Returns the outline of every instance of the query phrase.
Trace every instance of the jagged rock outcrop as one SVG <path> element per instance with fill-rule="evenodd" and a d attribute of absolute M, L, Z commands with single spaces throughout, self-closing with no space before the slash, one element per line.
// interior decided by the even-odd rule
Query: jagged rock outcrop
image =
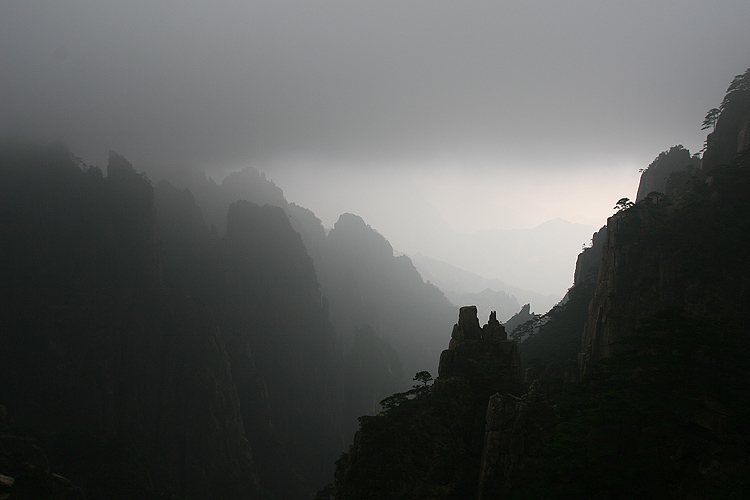
<path fill-rule="evenodd" d="M 521 307 L 517 298 L 505 291 L 486 288 L 481 291 L 473 293 L 468 292 L 460 293 L 453 291 L 448 291 L 444 290 L 445 295 L 451 303 L 457 306 L 468 303 L 477 305 L 478 314 L 482 317 L 487 317 L 493 309 L 500 318 L 505 319 L 512 317 Z"/>
<path fill-rule="evenodd" d="M 473 376 L 472 369 L 483 365 L 487 368 L 492 365 L 502 366 L 503 373 L 507 375 L 508 383 L 515 384 L 520 382 L 518 354 L 515 342 L 507 340 L 505 329 L 494 315 L 490 315 L 490 321 L 480 329 L 476 306 L 465 306 L 459 309 L 458 323 L 453 326 L 453 330 L 448 348 L 440 354 L 440 362 L 438 369 L 437 391 L 442 383 L 438 381 L 455 377 L 469 378 Z"/>
<path fill-rule="evenodd" d="M 374 498 L 444 498 L 449 499 L 476 498 L 483 453 L 498 462 L 494 437 L 488 438 L 492 450 L 484 452 L 487 414 L 495 418 L 495 412 L 488 412 L 488 402 L 492 394 L 521 393 L 518 354 L 515 342 L 506 340 L 504 329 L 493 315 L 484 327 L 479 326 L 475 305 L 461 308 L 458 321 L 454 326 L 449 348 L 441 353 L 438 377 L 431 386 L 417 386 L 411 391 L 393 396 L 384 401 L 385 411 L 375 416 L 361 418 L 361 426 L 350 449 L 337 463 L 334 498 L 340 500 Z M 496 472 L 488 465 L 485 469 L 483 485 L 496 480 Z M 515 437 L 525 441 L 526 431 L 518 427 Z"/>
<path fill-rule="evenodd" d="M 676 182 L 677 176 L 683 177 L 696 169 L 700 166 L 700 160 L 697 155 L 691 156 L 690 152 L 681 145 L 671 147 L 668 151 L 663 152 L 642 172 L 637 192 L 636 203 L 645 200 L 649 194 L 654 192 L 664 194 L 673 199 L 682 194 L 684 183 Z M 668 180 L 673 176 L 671 186 Z"/>
<path fill-rule="evenodd" d="M 750 145 L 750 68 L 744 74 L 736 76 L 727 90 L 726 96 L 718 109 L 721 111 L 715 122 L 715 128 L 707 137 L 705 150 L 701 162 L 701 168 L 705 171 L 715 166 L 731 164 L 739 153 L 747 150 Z"/>
<path fill-rule="evenodd" d="M 507 332 L 511 333 L 519 326 L 535 318 L 535 316 L 539 316 L 531 312 L 530 308 L 531 308 L 530 304 L 525 304 L 522 308 L 509 319 L 504 325 Z"/>
<path fill-rule="evenodd" d="M 696 318 L 721 318 L 737 324 L 745 320 L 746 281 L 750 271 L 744 258 L 750 238 L 750 229 L 747 222 L 750 197 L 747 148 L 744 141 L 747 118 L 750 114 L 750 86 L 745 85 L 726 98 L 714 132 L 709 135 L 698 181 L 681 198 L 674 200 L 646 200 L 614 215 L 608 221 L 609 234 L 604 248 L 595 296 L 591 303 L 583 337 L 580 364 L 584 370 L 593 363 L 614 353 L 621 338 L 636 331 L 639 321 L 643 318 L 668 309 L 679 309 Z M 750 79 L 747 72 L 734 79 Z"/>
<path fill-rule="evenodd" d="M 497 320 L 493 310 L 488 323 L 480 328 L 478 319 L 476 306 L 465 306 L 460 308 L 458 322 L 454 325 L 448 349 L 441 352 L 438 370 L 438 380 L 454 377 L 461 377 L 468 378 L 474 375 L 470 370 L 481 365 L 495 365 L 502 366 L 503 373 L 507 375 L 508 383 L 520 383 L 520 365 L 515 341 L 507 341 L 505 329 Z"/>

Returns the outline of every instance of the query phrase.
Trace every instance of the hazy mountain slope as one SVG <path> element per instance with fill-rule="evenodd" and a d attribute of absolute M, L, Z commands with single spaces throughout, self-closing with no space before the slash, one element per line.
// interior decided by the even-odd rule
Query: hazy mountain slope
<path fill-rule="evenodd" d="M 375 357 L 384 356 L 390 362 L 373 366 L 354 377 L 345 379 L 347 399 L 351 405 L 347 413 L 347 429 L 354 431 L 357 416 L 379 410 L 376 403 L 396 389 L 402 389 L 410 383 L 410 372 L 436 368 L 434 354 L 444 348 L 443 342 L 435 342 L 433 328 L 443 319 L 453 316 L 453 308 L 438 289 L 425 284 L 407 257 L 395 257 L 388 241 L 358 218 L 359 223 L 349 224 L 355 216 L 341 216 L 342 223 L 326 234 L 321 222 L 311 210 L 286 202 L 277 186 L 256 171 L 247 170 L 238 175 L 229 176 L 219 186 L 205 179 L 194 186 L 200 193 L 195 199 L 217 209 L 243 199 L 255 202 L 254 195 L 260 201 L 283 208 L 293 229 L 298 233 L 314 266 L 314 277 L 321 285 L 323 308 L 330 311 L 330 319 L 337 332 L 339 345 L 346 357 L 346 369 L 350 370 L 355 358 L 364 356 L 363 350 L 374 349 L 370 354 Z M 352 351 L 357 330 L 371 328 L 379 340 L 375 342 L 360 342 L 358 352 Z M 365 406 L 353 403 L 368 401 Z M 374 394 L 367 388 L 377 388 Z M 373 380 L 364 381 L 367 376 Z"/>
<path fill-rule="evenodd" d="M 110 153 L 107 178 L 96 168 L 84 168 L 65 147 L 3 144 L 0 156 L 0 294 L 0 316 L 3 327 L 3 347 L 0 352 L 0 401 L 26 434 L 44 441 L 54 468 L 83 487 L 90 498 L 156 497 L 167 494 L 244 499 L 258 496 L 258 480 L 242 422 L 236 387 L 232 378 L 223 336 L 202 304 L 166 292 L 161 282 L 155 230 L 154 194 L 150 183 L 117 154 Z"/>
<path fill-rule="evenodd" d="M 424 282 L 407 256 L 394 256 L 392 247 L 386 239 L 357 216 L 344 213 L 328 235 L 326 251 L 326 277 L 324 289 L 330 303 L 331 316 L 342 339 L 348 346 L 356 328 L 367 324 L 381 337 L 394 346 L 400 357 L 406 376 L 422 370 L 435 371 L 436 365 L 435 357 L 444 347 L 444 340 L 438 331 L 439 325 L 445 325 L 445 318 L 454 316 L 455 310 L 439 289 Z"/>
<path fill-rule="evenodd" d="M 275 173 L 287 193 L 293 193 L 290 199 L 305 206 L 322 206 L 328 210 L 316 214 L 325 221 L 333 221 L 343 212 L 356 213 L 387 237 L 396 250 L 410 255 L 421 254 L 488 278 L 495 279 L 544 295 L 556 295 L 559 301 L 572 282 L 573 264 L 583 244 L 587 242 L 597 227 L 570 223 L 559 220 L 549 221 L 535 228 L 485 231 L 475 234 L 464 227 L 449 225 L 408 177 L 402 173 L 386 170 L 346 169 L 336 170 L 336 181 L 330 181 L 332 175 L 311 170 L 292 169 Z M 508 291 L 510 295 L 516 295 L 520 303 L 535 302 L 506 289 L 492 286 L 483 286 L 466 292 L 480 292 L 486 288 Z M 538 308 L 545 311 L 554 305 L 554 300 Z M 466 193 L 449 193 L 445 196 L 466 196 Z M 321 197 L 324 201 L 315 201 L 314 196 Z M 331 188 L 335 188 L 335 196 L 331 195 Z"/>
<path fill-rule="evenodd" d="M 189 191 L 180 191 L 163 182 L 157 190 L 159 230 L 164 256 L 164 273 L 169 286 L 209 305 L 224 335 L 239 395 L 248 438 L 260 459 L 258 468 L 263 487 L 275 495 L 287 498 L 304 498 L 330 474 L 324 462 L 312 458 L 311 449 L 316 456 L 336 457 L 345 438 L 343 360 L 336 344 L 311 260 L 298 233 L 294 231 L 283 209 L 269 205 L 262 207 L 242 200 L 228 206 L 226 237 L 222 238 L 205 226 L 200 211 Z"/>
<path fill-rule="evenodd" d="M 293 473 L 300 474 L 305 481 L 299 486 L 309 488 L 323 483 L 329 470 L 319 458 L 337 456 L 343 439 L 342 360 L 322 299 L 314 268 L 298 233 L 293 230 L 283 209 L 268 205 L 262 207 L 246 201 L 238 201 L 229 206 L 225 243 L 224 296 L 211 304 L 217 313 L 217 319 L 227 337 L 227 345 L 240 396 L 248 437 L 259 455 L 264 450 L 264 463 L 258 467 L 277 495 L 287 498 L 304 498 L 303 491 L 295 491 Z M 265 420 L 263 411 L 265 404 L 269 405 L 271 421 Z"/>
<path fill-rule="evenodd" d="M 347 166 L 343 167 L 324 167 L 320 169 L 286 168 L 273 170 L 271 176 L 284 188 L 289 200 L 307 207 L 315 207 L 316 215 L 325 221 L 325 225 L 328 230 L 342 213 L 356 213 L 388 238 L 396 251 L 411 254 L 418 252 L 426 253 L 436 242 L 448 242 L 458 235 L 445 221 L 440 214 L 425 198 L 406 172 L 398 169 L 378 168 L 359 168 Z"/>
<path fill-rule="evenodd" d="M 195 175 L 187 182 L 185 187 L 191 191 L 202 210 L 208 224 L 215 226 L 218 232 L 223 235 L 226 229 L 227 206 L 232 203 L 239 200 L 249 200 L 261 206 L 268 204 L 281 207 L 287 207 L 282 190 L 256 169 L 248 167 L 240 171 L 230 173 L 218 185 L 214 180 L 203 175 Z"/>
<path fill-rule="evenodd" d="M 44 439 L 53 461 L 92 498 L 177 496 L 199 498 L 307 498 L 323 483 L 344 443 L 344 361 L 336 343 L 310 257 L 282 208 L 239 201 L 229 206 L 226 237 L 207 227 L 192 194 L 161 183 L 156 190 L 119 155 L 111 154 L 106 178 L 98 168 L 83 167 L 64 146 L 4 146 L 0 157 L 1 269 L 0 280 L 3 347 L 0 351 L 0 401 L 28 435 Z"/>

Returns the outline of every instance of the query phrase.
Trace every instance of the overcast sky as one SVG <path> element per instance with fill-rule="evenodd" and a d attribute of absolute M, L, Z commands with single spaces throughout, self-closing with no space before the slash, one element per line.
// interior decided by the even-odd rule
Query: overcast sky
<path fill-rule="evenodd" d="M 104 165 L 109 148 L 122 153 L 140 168 L 198 165 L 220 171 L 252 164 L 280 183 L 291 202 L 306 194 L 309 208 L 321 213 L 347 210 L 334 202 L 340 172 L 381 171 L 409 179 L 450 224 L 468 229 L 530 226 L 556 216 L 601 226 L 618 197 L 635 195 L 638 174 L 659 152 L 681 142 L 693 152 L 701 148 L 706 133 L 699 130 L 706 110 L 719 104 L 732 77 L 750 67 L 750 1 L 735 1 L 413 1 L 197 1 L 3 0 L 0 4 L 0 134 L 63 140 L 88 162 Z M 323 187 L 294 179 L 324 178 Z M 356 181 L 349 178 L 346 189 L 356 189 Z"/>

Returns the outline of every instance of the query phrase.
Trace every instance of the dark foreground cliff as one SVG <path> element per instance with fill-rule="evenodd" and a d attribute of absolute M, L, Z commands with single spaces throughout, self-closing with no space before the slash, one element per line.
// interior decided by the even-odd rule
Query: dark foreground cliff
<path fill-rule="evenodd" d="M 555 431 L 543 459 L 521 473 L 510 498 L 671 498 L 680 499 L 747 498 L 750 494 L 747 472 L 750 468 L 750 311 L 747 307 L 750 266 L 746 258 L 750 237 L 750 164 L 746 139 L 750 110 L 750 74 L 746 72 L 733 80 L 698 170 L 688 153 L 674 148 L 656 159 L 679 153 L 684 164 L 662 180 L 666 192 L 651 192 L 636 204 L 624 203 L 609 221 L 594 294 L 583 326 L 579 362 L 581 382 L 557 398 Z"/>
<path fill-rule="evenodd" d="M 325 465 L 342 449 L 343 392 L 340 357 L 310 258 L 283 209 L 237 201 L 228 211 L 226 237 L 221 237 L 207 227 L 190 193 L 165 186 L 156 189 L 120 155 L 111 153 L 106 177 L 98 168 L 84 165 L 62 145 L 3 143 L 0 149 L 0 323 L 3 327 L 0 354 L 0 403 L 8 410 L 7 427 L 1 435 L 31 440 L 48 454 L 49 471 L 67 477 L 91 499 L 134 498 L 309 498 L 331 468 Z M 4 446 L 0 448 L 0 475 L 23 470 Z M 16 494 L 24 483 L 15 481 L 10 493 Z"/>
<path fill-rule="evenodd" d="M 431 388 L 418 386 L 411 398 L 385 399 L 383 414 L 362 418 L 362 426 L 349 453 L 338 462 L 333 498 L 626 499 L 750 499 L 750 307 L 750 262 L 747 258 L 750 240 L 750 71 L 734 79 L 709 139 L 700 170 L 687 152 L 674 150 L 688 162 L 659 181 L 671 195 L 651 190 L 636 205 L 624 198 L 594 247 L 578 260 L 581 270 L 567 302 L 528 324 L 527 376 L 540 377 L 527 389 L 508 383 L 514 380 L 507 370 L 517 355 L 495 356 L 492 350 L 512 343 L 487 341 L 474 318 L 468 321 L 464 307 L 449 348 L 441 357 L 439 376 Z M 601 254 L 598 274 L 590 261 Z"/>
<path fill-rule="evenodd" d="M 745 328 L 748 323 L 747 303 L 749 298 L 750 269 L 746 257 L 750 241 L 750 102 L 750 70 L 734 78 L 720 107 L 713 111 L 720 112 L 717 117 L 706 120 L 705 126 L 715 126 L 714 131 L 708 135 L 700 169 L 696 171 L 688 152 L 674 148 L 658 157 L 643 177 L 669 158 L 679 157 L 684 165 L 680 172 L 673 165 L 663 185 L 668 186 L 678 178 L 681 188 L 669 194 L 653 192 L 631 207 L 621 210 L 608 220 L 608 238 L 604 248 L 595 296 L 592 302 L 582 339 L 581 368 L 585 371 L 590 364 L 613 354 L 621 337 L 634 332 L 642 319 L 664 310 L 680 310 L 689 317 L 721 319 L 736 328 Z"/>
<path fill-rule="evenodd" d="M 740 162 L 710 170 L 704 181 L 679 201 L 637 205 L 610 219 L 609 235 L 602 249 L 602 265 L 585 327 L 580 361 L 584 375 L 579 383 L 565 370 L 547 368 L 528 390 L 520 385 L 516 344 L 502 339 L 505 331 L 488 341 L 485 331 L 463 310 L 448 349 L 441 356 L 439 375 L 432 387 L 416 387 L 413 395 L 397 395 L 384 401 L 384 413 L 361 419 L 361 427 L 348 454 L 339 459 L 332 498 L 452 498 L 507 499 L 546 498 L 678 499 L 747 498 L 750 494 L 750 352 L 747 250 L 750 215 L 750 166 Z M 568 325 L 554 318 L 567 315 L 564 307 L 546 323 L 538 342 L 561 345 L 554 335 L 569 335 Z M 565 362 L 570 350 L 563 349 L 550 366 Z M 558 378 L 565 379 L 565 391 L 557 387 Z"/>
<path fill-rule="evenodd" d="M 112 498 L 118 495 L 152 498 L 163 495 L 246 499 L 258 496 L 258 477 L 241 417 L 238 393 L 232 378 L 223 336 L 206 307 L 182 295 L 167 294 L 163 285 L 155 233 L 154 196 L 152 186 L 119 155 L 111 153 L 106 178 L 98 168 L 84 169 L 62 145 L 43 146 L 4 144 L 0 156 L 0 316 L 3 346 L 0 350 L 0 398 L 8 413 L 5 435 L 32 438 L 49 453 L 49 469 L 74 481 L 91 498 Z M 13 470 L 13 450 L 3 446 L 1 459 Z"/>
<path fill-rule="evenodd" d="M 335 499 L 493 498 L 494 492 L 505 490 L 508 478 L 524 465 L 525 456 L 533 454 L 543 439 L 537 431 L 543 427 L 539 422 L 551 417 L 551 407 L 533 395 L 518 397 L 523 391 L 520 378 L 518 353 L 515 342 L 507 340 L 505 330 L 493 316 L 485 326 L 480 328 L 475 307 L 462 307 L 458 323 L 454 326 L 448 349 L 441 354 L 438 378 L 430 386 L 427 372 L 420 372 L 414 379 L 419 382 L 411 391 L 393 395 L 382 402 L 384 409 L 380 414 L 360 418 L 361 426 L 348 453 L 342 455 L 337 465 L 334 493 Z"/>

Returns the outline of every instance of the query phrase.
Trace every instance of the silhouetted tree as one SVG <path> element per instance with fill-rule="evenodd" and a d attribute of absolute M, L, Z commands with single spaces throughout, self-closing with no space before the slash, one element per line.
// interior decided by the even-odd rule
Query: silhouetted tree
<path fill-rule="evenodd" d="M 417 373 L 413 379 L 415 381 L 419 381 L 422 385 L 420 386 L 414 386 L 414 388 L 425 387 L 432 379 L 432 378 L 431 374 L 427 371 L 421 371 Z"/>
<path fill-rule="evenodd" d="M 703 122 L 701 130 L 704 130 L 713 127 L 715 130 L 716 122 L 721 112 L 720 108 L 713 108 L 709 110 Z"/>
<path fill-rule="evenodd" d="M 719 117 L 728 104 L 739 94 L 750 90 L 750 67 L 744 73 L 736 76 L 734 78 L 727 90 L 725 95 L 719 107 L 710 109 L 707 114 L 703 122 L 701 130 L 704 130 L 713 127 L 714 130 Z"/>
<path fill-rule="evenodd" d="M 750 90 L 750 67 L 744 73 L 736 76 L 734 78 L 727 90 L 724 98 L 719 108 L 722 111 L 732 99 L 738 94 Z"/>
<path fill-rule="evenodd" d="M 631 208 L 634 204 L 629 198 L 625 197 L 619 200 L 613 208 L 618 210 L 618 212 Z"/>
<path fill-rule="evenodd" d="M 652 191 L 646 196 L 646 200 L 647 200 L 652 203 L 657 204 L 667 199 L 667 196 L 663 193 L 656 191 Z"/>

